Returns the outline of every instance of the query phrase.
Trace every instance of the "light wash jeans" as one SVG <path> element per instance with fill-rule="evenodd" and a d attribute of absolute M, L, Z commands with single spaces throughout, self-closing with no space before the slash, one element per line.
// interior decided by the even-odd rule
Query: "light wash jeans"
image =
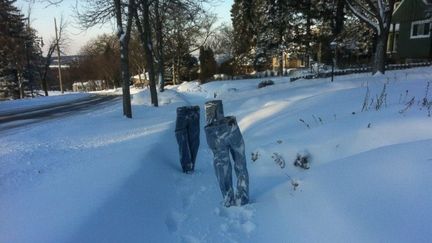
<path fill-rule="evenodd" d="M 234 205 L 243 205 L 249 203 L 249 178 L 246 164 L 245 147 L 243 139 L 235 118 L 234 116 L 229 116 L 205 126 L 205 131 L 208 145 L 212 151 L 214 156 L 214 168 L 224 200 L 224 205 L 227 207 Z M 233 160 L 234 169 L 237 179 L 237 192 L 234 196 L 232 176 L 232 167 L 230 159 L 230 154 Z"/>
<path fill-rule="evenodd" d="M 206 125 L 209 125 L 219 120 L 222 120 L 224 117 L 223 105 L 221 100 L 210 100 L 212 101 L 207 101 L 205 104 L 205 111 Z"/>

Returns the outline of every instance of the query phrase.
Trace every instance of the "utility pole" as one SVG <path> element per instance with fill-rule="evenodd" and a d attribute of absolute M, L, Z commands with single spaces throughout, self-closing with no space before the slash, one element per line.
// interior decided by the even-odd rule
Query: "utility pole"
<path fill-rule="evenodd" d="M 64 92 L 62 83 L 61 66 L 61 60 L 60 51 L 59 42 L 58 31 L 56 22 L 56 18 L 54 18 L 55 27 L 56 45 L 57 52 L 58 58 L 58 74 L 60 86 L 61 93 L 63 94 Z"/>

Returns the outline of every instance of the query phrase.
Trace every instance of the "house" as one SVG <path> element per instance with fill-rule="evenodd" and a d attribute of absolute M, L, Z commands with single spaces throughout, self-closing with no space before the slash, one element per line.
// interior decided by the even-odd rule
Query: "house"
<path fill-rule="evenodd" d="M 392 22 L 388 39 L 387 52 L 390 58 L 397 62 L 409 62 L 424 61 L 430 59 L 432 56 L 431 19 L 432 21 L 432 0 L 403 0 L 396 3 L 394 12 L 393 13 Z"/>
<path fill-rule="evenodd" d="M 280 61 L 280 56 L 273 57 L 272 60 L 272 67 L 273 71 L 277 71 L 280 70 L 280 65 L 282 64 L 283 68 L 284 71 L 288 69 L 305 67 L 305 57 L 303 58 L 299 57 L 296 55 L 284 51 L 283 54 L 282 58 L 282 63 Z"/>
<path fill-rule="evenodd" d="M 106 81 L 100 80 L 88 80 L 90 81 L 82 82 L 75 82 L 72 84 L 72 88 L 73 92 L 81 92 L 100 91 L 106 89 Z"/>
<path fill-rule="evenodd" d="M 149 86 L 149 76 L 148 72 L 146 72 L 144 73 L 135 75 L 131 77 L 131 84 L 135 87 L 139 88 L 143 88 L 147 86 Z M 172 72 L 170 69 L 166 69 L 164 73 L 164 83 L 165 85 L 169 85 L 173 84 L 172 76 Z M 160 83 L 159 75 L 156 72 L 155 76 L 156 80 L 155 80 L 157 85 L 161 84 Z"/>
<path fill-rule="evenodd" d="M 71 64 L 74 63 L 78 62 L 81 58 L 82 60 L 82 56 L 78 55 L 71 55 L 67 56 L 61 56 L 61 61 L 60 65 L 61 69 L 66 69 L 70 68 Z M 51 57 L 51 62 L 49 66 L 50 69 L 57 69 L 59 64 L 58 57 Z"/>

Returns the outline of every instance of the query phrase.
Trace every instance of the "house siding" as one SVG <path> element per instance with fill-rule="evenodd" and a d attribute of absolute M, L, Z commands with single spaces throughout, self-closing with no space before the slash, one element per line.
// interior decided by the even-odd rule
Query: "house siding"
<path fill-rule="evenodd" d="M 431 45 L 431 37 L 412 39 L 411 36 L 411 26 L 412 22 L 427 19 L 425 11 L 427 7 L 422 0 L 403 0 L 400 5 L 395 11 L 392 18 L 392 23 L 399 23 L 400 25 L 398 42 L 397 47 L 397 56 L 401 61 L 405 61 L 408 59 L 425 59 L 429 58 L 429 56 Z"/>
<path fill-rule="evenodd" d="M 411 22 L 406 22 L 404 23 L 400 23 L 399 39 L 397 51 L 399 58 L 404 60 L 407 59 L 427 59 L 429 56 L 430 47 L 431 39 L 429 38 L 425 38 L 411 39 Z"/>
<path fill-rule="evenodd" d="M 403 0 L 393 14 L 392 18 L 393 22 L 404 22 L 411 21 L 414 19 L 424 19 L 425 15 L 424 11 L 426 7 L 422 0 Z"/>

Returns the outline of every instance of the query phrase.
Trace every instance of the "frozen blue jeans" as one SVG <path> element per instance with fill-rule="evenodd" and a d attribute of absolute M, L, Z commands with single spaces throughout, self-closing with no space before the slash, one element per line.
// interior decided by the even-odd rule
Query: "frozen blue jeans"
<path fill-rule="evenodd" d="M 194 171 L 195 164 L 199 146 L 200 140 L 199 142 L 200 132 L 199 115 L 200 111 L 199 106 L 185 106 L 181 107 L 177 107 L 177 111 L 176 126 L 175 130 L 176 138 L 178 143 L 180 159 L 181 166 L 184 173 L 189 173 Z"/>
<path fill-rule="evenodd" d="M 214 168 L 224 200 L 224 205 L 228 207 L 237 204 L 243 205 L 249 203 L 249 178 L 246 165 L 245 148 L 244 142 L 235 118 L 234 116 L 229 116 L 205 126 L 205 131 L 208 145 L 213 152 L 214 156 Z M 232 177 L 232 166 L 230 160 L 230 154 L 233 160 L 234 169 L 237 179 L 237 192 L 234 196 Z"/>
<path fill-rule="evenodd" d="M 212 101 L 207 101 L 205 104 L 205 111 L 206 125 L 209 125 L 220 120 L 224 119 L 224 114 L 222 100 L 210 100 Z"/>

